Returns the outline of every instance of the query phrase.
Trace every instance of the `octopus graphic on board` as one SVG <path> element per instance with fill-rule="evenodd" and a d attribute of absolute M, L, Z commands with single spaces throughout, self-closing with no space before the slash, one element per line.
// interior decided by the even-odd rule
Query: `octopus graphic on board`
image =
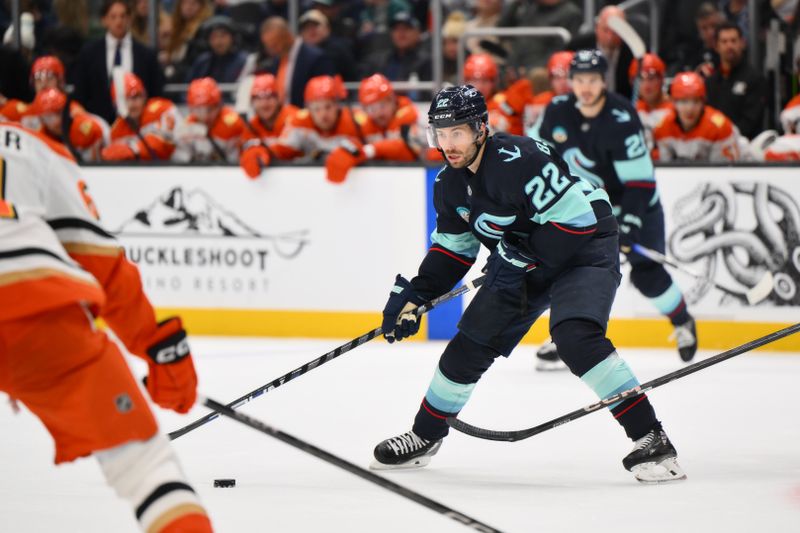
<path fill-rule="evenodd" d="M 672 214 L 672 230 L 668 237 L 669 252 L 679 262 L 694 265 L 702 270 L 704 277 L 698 278 L 685 295 L 690 304 L 709 297 L 713 284 L 708 280 L 723 281 L 744 291 L 753 288 L 766 276 L 772 276 L 772 291 L 760 305 L 800 306 L 800 209 L 795 199 L 785 190 L 765 182 L 719 182 L 703 182 L 675 203 Z M 735 305 L 743 300 L 724 295 L 719 303 L 723 305 Z"/>

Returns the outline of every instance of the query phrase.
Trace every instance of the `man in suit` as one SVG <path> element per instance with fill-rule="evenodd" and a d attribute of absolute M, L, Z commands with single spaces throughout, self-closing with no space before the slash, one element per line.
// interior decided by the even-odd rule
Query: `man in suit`
<path fill-rule="evenodd" d="M 278 17 L 269 17 L 261 26 L 261 39 L 264 50 L 269 56 L 266 61 L 256 67 L 256 73 L 270 73 L 276 76 L 276 80 L 279 96 L 282 102 L 287 103 L 300 107 L 304 106 L 304 92 L 307 81 L 317 76 L 336 74 L 334 65 L 329 56 L 323 51 L 315 46 L 305 43 L 291 32 L 285 19 Z"/>
<path fill-rule="evenodd" d="M 130 32 L 131 16 L 131 5 L 125 0 L 104 0 L 101 9 L 101 20 L 107 31 L 104 36 L 88 42 L 82 49 L 70 74 L 74 88 L 73 97 L 81 103 L 90 112 L 100 116 L 111 124 L 116 115 L 110 96 L 111 73 L 114 66 L 119 66 L 125 71 L 134 73 L 141 79 L 149 96 L 162 96 L 164 78 L 159 66 L 155 52 L 132 39 Z"/>
<path fill-rule="evenodd" d="M 628 70 L 633 57 L 629 48 L 622 43 L 620 38 L 608 25 L 609 18 L 614 17 L 625 19 L 625 12 L 617 6 L 610 5 L 603 8 L 598 15 L 595 24 L 595 32 L 579 35 L 572 39 L 567 48 L 574 51 L 585 49 L 599 49 L 608 61 L 609 67 L 605 75 L 605 80 L 608 91 L 615 92 L 629 98 L 632 94 L 632 87 L 628 75 Z"/>

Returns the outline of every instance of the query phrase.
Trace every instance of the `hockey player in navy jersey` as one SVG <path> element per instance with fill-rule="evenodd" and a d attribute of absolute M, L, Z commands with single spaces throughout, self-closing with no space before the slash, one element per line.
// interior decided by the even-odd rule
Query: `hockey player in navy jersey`
<path fill-rule="evenodd" d="M 425 466 L 439 449 L 449 429 L 445 418 L 460 413 L 478 380 L 498 356 L 507 356 L 546 308 L 551 308 L 550 331 L 568 368 L 602 398 L 636 386 L 639 382 L 605 334 L 609 313 L 620 278 L 617 227 L 606 192 L 571 175 L 565 162 L 546 143 L 504 133 L 489 135 L 486 101 L 474 87 L 467 85 L 439 90 L 429 110 L 429 143 L 440 150 L 448 163 L 435 179 L 434 192 L 437 226 L 431 237 L 432 244 L 413 279 L 409 281 L 398 274 L 383 313 L 382 331 L 390 343 L 416 334 L 420 325 L 412 311 L 415 307 L 450 290 L 470 269 L 482 244 L 492 251 L 485 267 L 486 279 L 460 319 L 459 330 L 443 352 L 410 432 L 383 441 L 375 447 L 373 469 L 411 468 Z M 642 482 L 670 481 L 685 478 L 676 461 L 677 455 L 645 395 L 610 405 L 612 414 L 635 444 L 632 452 L 622 462 Z"/>
<path fill-rule="evenodd" d="M 572 174 L 598 187 L 604 188 L 609 196 L 619 223 L 619 249 L 626 254 L 631 266 L 631 281 L 638 291 L 650 300 L 660 313 L 672 323 L 680 357 L 684 361 L 691 361 L 697 351 L 697 337 L 695 324 L 680 290 L 662 265 L 631 251 L 632 244 L 638 244 L 665 253 L 665 238 L 664 217 L 655 181 L 653 164 L 645 141 L 643 128 L 635 108 L 622 96 L 606 91 L 604 76 L 609 64 L 598 50 L 580 50 L 573 58 L 570 69 L 573 93 L 554 98 L 528 133 L 531 138 L 545 141 L 556 149 L 569 166 Z M 554 345 L 542 346 L 537 355 L 550 360 L 557 358 Z"/>

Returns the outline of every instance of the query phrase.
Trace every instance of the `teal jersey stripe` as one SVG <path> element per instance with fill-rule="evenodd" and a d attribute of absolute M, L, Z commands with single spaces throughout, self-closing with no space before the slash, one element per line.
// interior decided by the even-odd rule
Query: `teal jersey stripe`
<path fill-rule="evenodd" d="M 680 290 L 673 281 L 666 291 L 659 296 L 649 299 L 652 303 L 661 314 L 668 315 L 674 311 L 680 304 L 683 298 Z"/>
<path fill-rule="evenodd" d="M 439 411 L 446 413 L 458 413 L 466 403 L 470 396 L 476 384 L 462 384 L 451 381 L 442 374 L 439 368 L 437 368 L 428 390 L 425 396 L 427 402 L 433 407 Z"/>
<path fill-rule="evenodd" d="M 535 214 L 531 219 L 534 222 L 542 225 L 548 222 L 553 222 L 565 224 L 573 224 L 571 221 L 578 220 L 588 221 L 588 223 L 574 224 L 574 225 L 582 227 L 588 226 L 596 223 L 596 218 L 593 210 L 587 197 L 576 183 L 571 186 L 555 204 L 543 212 Z"/>
<path fill-rule="evenodd" d="M 432 242 L 438 244 L 448 250 L 461 255 L 472 258 L 476 258 L 480 247 L 480 242 L 472 233 L 468 232 L 458 234 L 440 233 L 435 229 L 430 236 Z"/>
<path fill-rule="evenodd" d="M 650 155 L 646 154 L 637 158 L 623 161 L 614 161 L 613 165 L 620 182 L 624 184 L 629 181 L 655 181 L 653 164 Z"/>
<path fill-rule="evenodd" d="M 604 399 L 609 397 L 619 392 L 633 388 L 639 385 L 639 382 L 628 365 L 615 351 L 583 375 L 581 379 L 596 393 L 599 398 Z M 612 409 L 622 402 L 618 402 L 608 407 Z"/>

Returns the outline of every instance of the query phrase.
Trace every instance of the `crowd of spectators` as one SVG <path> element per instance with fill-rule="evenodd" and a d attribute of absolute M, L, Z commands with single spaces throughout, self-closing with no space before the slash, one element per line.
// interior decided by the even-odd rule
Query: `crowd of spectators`
<path fill-rule="evenodd" d="M 80 159 L 173 159 L 179 161 L 241 161 L 249 176 L 257 175 L 274 159 L 335 157 L 329 168 L 341 180 L 350 166 L 375 158 L 406 160 L 437 157 L 424 148 L 423 118 L 402 128 L 389 127 L 387 112 L 409 115 L 408 99 L 396 93 L 392 83 L 433 79 L 429 0 L 300 0 L 296 31 L 290 25 L 288 0 L 161 0 L 158 13 L 150 13 L 148 0 L 22 0 L 21 50 L 15 50 L 9 0 L 0 0 L 0 32 L 5 38 L 0 54 L 0 118 L 22 121 L 64 141 Z M 800 102 L 796 96 L 800 51 L 800 0 L 759 1 L 759 13 L 750 13 L 747 0 L 676 0 L 661 8 L 660 55 L 649 54 L 639 63 L 609 24 L 610 17 L 624 17 L 648 40 L 647 10 L 628 12 L 601 0 L 593 24 L 585 26 L 582 0 L 442 0 L 444 18 L 441 30 L 444 83 L 465 79 L 483 91 L 490 104 L 490 123 L 495 130 L 523 133 L 553 96 L 569 92 L 568 65 L 572 50 L 597 48 L 608 58 L 607 88 L 628 97 L 638 94 L 637 104 L 654 157 L 663 160 L 726 160 L 783 158 L 770 155 L 769 145 L 793 147 L 786 153 L 798 155 Z M 572 37 L 567 43 L 557 36 L 538 38 L 503 37 L 467 38 L 468 58 L 463 72 L 458 72 L 458 44 L 466 31 L 477 28 L 554 26 L 566 29 Z M 770 81 L 764 76 L 763 61 L 752 65 L 747 54 L 750 42 L 764 50 L 769 26 L 776 24 L 788 44 Z M 351 106 L 343 82 L 371 81 L 374 86 L 387 86 L 380 99 Z M 371 120 L 387 139 L 401 139 L 406 149 L 378 150 L 364 137 L 363 126 Z M 123 78 L 128 117 L 118 117 L 120 98 L 112 96 L 113 71 L 132 74 Z M 406 95 L 424 101 L 430 93 L 411 89 Z M 237 92 L 220 90 L 227 85 L 241 89 L 235 110 L 231 105 Z M 149 32 L 151 15 L 157 19 L 155 39 Z M 43 87 L 36 80 L 52 78 L 51 86 Z M 767 110 L 785 108 L 779 119 Z"/>

